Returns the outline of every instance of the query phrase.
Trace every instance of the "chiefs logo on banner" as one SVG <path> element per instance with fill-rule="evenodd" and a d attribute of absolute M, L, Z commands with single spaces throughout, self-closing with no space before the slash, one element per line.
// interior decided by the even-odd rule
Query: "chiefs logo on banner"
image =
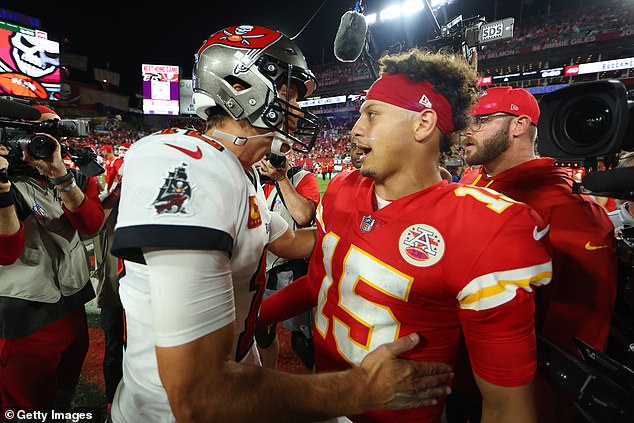
<path fill-rule="evenodd" d="M 262 224 L 262 221 L 256 197 L 251 195 L 249 198 L 249 216 L 247 226 L 250 229 L 256 228 Z"/>
<path fill-rule="evenodd" d="M 202 47 L 198 50 L 198 55 L 202 54 L 204 50 L 213 45 L 221 44 L 226 46 L 235 47 L 243 49 L 261 49 L 266 47 L 279 39 L 283 35 L 279 32 L 258 26 L 246 25 L 239 25 L 241 26 L 230 27 L 220 31 L 209 37 Z"/>

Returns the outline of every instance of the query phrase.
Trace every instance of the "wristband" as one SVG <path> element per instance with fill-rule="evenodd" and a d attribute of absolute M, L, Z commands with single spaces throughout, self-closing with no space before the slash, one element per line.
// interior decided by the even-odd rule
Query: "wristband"
<path fill-rule="evenodd" d="M 10 191 L 6 191 L 8 192 L 0 192 L 0 208 L 3 208 L 11 206 L 14 204 L 14 197 L 12 192 Z"/>
<path fill-rule="evenodd" d="M 72 173 L 67 171 L 67 174 L 59 178 L 52 178 L 50 179 L 53 184 L 55 185 L 59 185 L 69 181 L 73 178 L 73 174 Z"/>
<path fill-rule="evenodd" d="M 63 188 L 56 188 L 58 192 L 63 193 L 68 192 L 73 189 L 78 187 L 74 179 L 73 179 L 71 183 L 67 186 Z"/>

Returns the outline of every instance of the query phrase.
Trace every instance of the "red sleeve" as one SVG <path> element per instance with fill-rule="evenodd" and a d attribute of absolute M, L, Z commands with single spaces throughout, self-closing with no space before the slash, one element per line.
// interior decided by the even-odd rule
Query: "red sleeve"
<path fill-rule="evenodd" d="M 520 290 L 513 301 L 496 308 L 484 311 L 465 310 L 461 312 L 460 317 L 470 360 L 473 369 L 482 379 L 499 386 L 522 386 L 532 381 L 536 368 L 536 343 L 534 325 L 534 302 L 533 295 Z"/>
<path fill-rule="evenodd" d="M 316 176 L 312 173 L 309 172 L 304 176 L 296 186 L 296 190 L 299 194 L 313 202 L 316 207 L 320 200 L 320 192 Z"/>
<path fill-rule="evenodd" d="M 85 198 L 81 205 L 75 212 L 71 212 L 62 204 L 64 212 L 73 226 L 82 234 L 91 235 L 96 233 L 100 228 L 104 219 L 104 211 L 99 196 L 99 190 L 96 178 L 90 177 L 87 185 L 84 191 Z"/>
<path fill-rule="evenodd" d="M 119 171 L 123 163 L 123 158 L 119 157 L 118 158 L 114 160 L 112 167 L 113 167 L 114 171 L 113 173 L 118 174 Z"/>
<path fill-rule="evenodd" d="M 317 287 L 310 280 L 307 276 L 303 276 L 272 295 L 263 300 L 258 317 L 257 326 L 261 327 L 283 321 L 307 311 L 313 308 L 317 305 Z"/>
<path fill-rule="evenodd" d="M 21 221 L 19 231 L 13 234 L 0 235 L 0 265 L 9 265 L 14 263 L 18 258 L 23 249 L 25 241 L 24 230 L 24 226 Z"/>
<path fill-rule="evenodd" d="M 482 245 L 471 244 L 471 248 L 479 248 L 481 253 L 470 252 L 475 261 L 457 267 L 457 271 L 467 271 L 461 279 L 468 282 L 457 294 L 460 310 L 459 315 L 472 367 L 476 374 L 488 382 L 500 386 L 520 386 L 532 382 L 536 368 L 536 345 L 534 321 L 535 308 L 534 299 L 534 290 L 550 281 L 552 277 L 551 255 L 546 226 L 541 219 L 533 210 L 522 204 L 514 204 L 506 213 L 514 213 L 498 225 L 497 233 L 487 237 L 486 233 L 492 231 L 491 224 L 483 219 L 482 229 L 473 228 L 473 238 L 487 241 Z"/>

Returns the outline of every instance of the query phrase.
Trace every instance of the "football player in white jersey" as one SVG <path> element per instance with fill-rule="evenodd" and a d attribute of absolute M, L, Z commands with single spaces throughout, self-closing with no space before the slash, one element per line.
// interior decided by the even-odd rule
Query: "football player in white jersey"
<path fill-rule="evenodd" d="M 267 249 L 279 256 L 290 258 L 309 257 L 316 241 L 315 229 L 290 231 L 282 218 L 268 210 L 253 164 L 268 153 L 285 154 L 293 148 L 304 153 L 310 151 L 320 128 L 318 117 L 297 108 L 297 100 L 314 92 L 316 81 L 297 45 L 282 33 L 262 27 L 244 25 L 225 28 L 208 38 L 195 56 L 193 101 L 198 115 L 208 122 L 205 133 L 171 128 L 136 141 L 125 157 L 119 213 L 112 253 L 126 260 L 126 275 L 121 281 L 120 294 L 126 316 L 127 345 L 124 357 L 123 377 L 115 396 L 112 413 L 113 422 L 188 422 L 315 421 L 337 416 L 358 414 L 369 409 L 420 407 L 436 403 L 435 397 L 447 394 L 451 369 L 443 363 L 413 362 L 397 358 L 400 354 L 415 347 L 420 338 L 415 334 L 376 348 L 358 366 L 346 371 L 315 375 L 295 375 L 261 368 L 253 342 L 253 329 L 264 290 L 265 256 Z"/>

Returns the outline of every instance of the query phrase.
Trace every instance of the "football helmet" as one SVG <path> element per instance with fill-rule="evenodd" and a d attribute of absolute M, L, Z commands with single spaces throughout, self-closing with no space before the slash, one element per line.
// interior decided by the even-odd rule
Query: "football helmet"
<path fill-rule="evenodd" d="M 294 41 L 278 31 L 259 26 L 242 25 L 225 28 L 212 35 L 205 41 L 196 54 L 193 72 L 193 94 L 192 99 L 197 115 L 206 120 L 208 108 L 220 105 L 234 120 L 247 119 L 254 127 L 270 130 L 274 137 L 272 151 L 277 154 L 287 154 L 292 148 L 306 154 L 312 149 L 321 126 L 321 121 L 317 116 L 292 105 L 284 98 L 279 97 L 278 89 L 284 84 L 295 83 L 299 99 L 309 96 L 316 90 L 316 78 L 308 68 L 303 54 Z M 246 142 L 246 138 L 236 138 L 233 142 L 240 144 Z M 238 91 L 232 86 L 237 82 L 245 88 Z"/>

